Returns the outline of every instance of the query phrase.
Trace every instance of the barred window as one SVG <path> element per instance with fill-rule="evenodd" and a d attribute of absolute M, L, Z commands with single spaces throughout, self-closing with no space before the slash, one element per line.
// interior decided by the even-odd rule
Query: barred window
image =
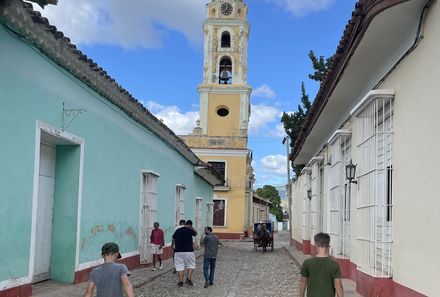
<path fill-rule="evenodd" d="M 354 112 L 357 128 L 357 148 L 358 164 L 357 177 L 358 181 L 357 204 L 357 214 L 359 230 L 357 241 L 359 245 L 359 269 L 374 276 L 390 277 L 392 273 L 392 196 L 392 168 L 394 97 L 394 92 L 377 90 L 369 93 L 363 106 Z"/>

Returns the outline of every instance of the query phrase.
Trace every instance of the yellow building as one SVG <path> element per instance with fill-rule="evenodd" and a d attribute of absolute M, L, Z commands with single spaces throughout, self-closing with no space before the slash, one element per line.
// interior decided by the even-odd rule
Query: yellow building
<path fill-rule="evenodd" d="M 246 19 L 247 7 L 242 0 L 212 0 L 207 6 L 207 18 L 204 23 L 204 69 L 203 81 L 198 88 L 200 96 L 200 118 L 192 134 L 182 137 L 187 145 L 191 148 L 200 159 L 211 164 L 220 173 L 224 176 L 225 184 L 216 186 L 214 194 L 214 204 L 208 207 L 213 217 L 214 232 L 221 238 L 240 238 L 246 231 L 250 231 L 252 215 L 252 204 L 253 170 L 251 165 L 252 155 L 247 146 L 250 111 L 250 99 L 251 89 L 247 82 L 247 56 L 249 24 Z"/>

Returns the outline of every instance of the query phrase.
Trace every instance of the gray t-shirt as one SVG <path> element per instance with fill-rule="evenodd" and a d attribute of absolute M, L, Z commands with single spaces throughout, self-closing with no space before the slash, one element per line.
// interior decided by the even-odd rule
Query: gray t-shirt
<path fill-rule="evenodd" d="M 93 269 L 89 276 L 89 281 L 95 283 L 97 290 L 97 297 L 123 297 L 121 279 L 122 276 L 130 274 L 126 265 L 112 262 L 108 262 L 110 263 L 105 263 Z"/>
<path fill-rule="evenodd" d="M 204 236 L 203 240 L 205 247 L 204 258 L 208 259 L 211 258 L 215 258 L 217 257 L 218 247 L 219 241 L 216 235 L 210 234 Z"/>

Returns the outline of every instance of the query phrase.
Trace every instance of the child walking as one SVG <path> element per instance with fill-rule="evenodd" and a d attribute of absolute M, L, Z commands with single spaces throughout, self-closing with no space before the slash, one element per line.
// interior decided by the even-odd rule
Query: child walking
<path fill-rule="evenodd" d="M 304 260 L 300 273 L 302 277 L 300 287 L 300 297 L 304 297 L 306 289 L 307 287 L 307 297 L 335 297 L 335 292 L 338 297 L 344 297 L 343 289 L 341 279 L 341 274 L 339 264 L 329 256 L 330 237 L 329 234 L 321 232 L 314 236 L 314 240 L 317 247 L 318 253 L 315 257 Z"/>
<path fill-rule="evenodd" d="M 119 246 L 113 242 L 109 242 L 102 245 L 101 254 L 104 260 L 103 264 L 93 269 L 89 276 L 89 283 L 84 297 L 92 297 L 95 286 L 97 287 L 97 297 L 123 297 L 122 288 L 126 293 L 127 297 L 134 297 L 134 293 L 132 285 L 128 278 L 130 274 L 126 266 L 127 265 L 115 263 L 117 259 L 121 258 L 119 251 Z"/>

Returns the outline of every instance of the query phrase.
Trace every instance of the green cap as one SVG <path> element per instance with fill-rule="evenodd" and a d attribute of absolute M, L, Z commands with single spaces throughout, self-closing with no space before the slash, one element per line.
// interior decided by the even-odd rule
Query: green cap
<path fill-rule="evenodd" d="M 118 257 L 116 258 L 120 259 L 121 258 L 121 254 L 119 252 L 119 247 L 116 243 L 112 242 L 108 242 L 103 245 L 101 250 L 102 254 L 103 255 L 111 253 L 118 253 Z"/>

